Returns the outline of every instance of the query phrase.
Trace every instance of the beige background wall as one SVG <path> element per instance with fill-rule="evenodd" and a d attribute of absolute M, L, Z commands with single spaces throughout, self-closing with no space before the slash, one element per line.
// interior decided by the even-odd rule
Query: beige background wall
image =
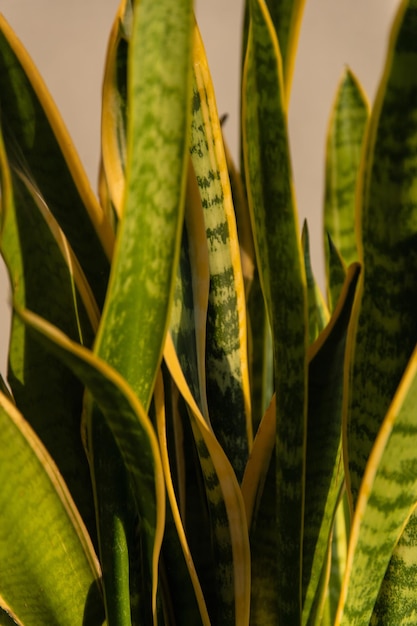
<path fill-rule="evenodd" d="M 318 275 L 322 277 L 321 238 L 321 207 L 325 130 L 333 96 L 344 65 L 348 64 L 356 72 L 369 96 L 372 100 L 380 76 L 389 25 L 400 0 L 307 0 L 296 67 L 290 113 L 290 124 L 293 161 L 300 220 L 308 217 L 312 242 L 313 263 Z M 95 186 L 99 151 L 100 89 L 107 37 L 119 0 L 0 0 L 0 9 L 13 27 L 39 67 L 69 129 L 94 188 Z M 234 154 L 238 154 L 238 114 L 239 84 L 238 73 L 240 60 L 239 39 L 243 0 L 196 0 L 197 15 L 205 42 L 215 85 L 220 113 L 229 112 L 226 135 Z M 7 281 L 4 272 L 0 274 L 0 370 L 4 371 L 9 315 L 7 307 Z"/>

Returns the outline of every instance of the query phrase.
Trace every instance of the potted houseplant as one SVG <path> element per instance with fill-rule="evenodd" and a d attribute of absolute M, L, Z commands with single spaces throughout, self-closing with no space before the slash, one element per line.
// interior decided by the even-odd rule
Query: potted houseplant
<path fill-rule="evenodd" d="M 122 0 L 111 32 L 103 85 L 102 148 L 99 200 L 92 194 L 74 150 L 38 72 L 4 18 L 0 17 L 0 161 L 1 217 L 0 248 L 11 278 L 13 306 L 8 375 L 0 395 L 0 556 L 0 623 L 29 625 L 232 624 L 346 625 L 414 623 L 416 610 L 415 560 L 417 337 L 416 228 L 417 1 L 402 0 L 393 26 L 383 77 L 371 112 L 356 78 L 348 69 L 340 83 L 329 127 L 325 206 L 327 293 L 323 298 L 311 272 L 307 225 L 300 238 L 289 155 L 287 113 L 291 74 L 303 2 L 248 0 L 244 28 L 242 74 L 242 163 L 237 169 L 224 144 L 206 57 L 190 0 Z"/>

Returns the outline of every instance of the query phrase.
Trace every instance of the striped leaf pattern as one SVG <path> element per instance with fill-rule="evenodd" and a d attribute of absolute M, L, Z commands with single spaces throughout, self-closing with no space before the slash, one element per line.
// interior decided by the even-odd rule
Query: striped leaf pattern
<path fill-rule="evenodd" d="M 370 623 L 374 606 L 393 551 L 402 533 L 404 526 L 414 509 L 417 498 L 417 478 L 415 452 L 415 444 L 417 433 L 417 355 L 414 351 L 397 391 L 383 421 L 367 464 L 357 499 L 355 513 L 352 523 L 346 570 L 335 625 L 350 626 L 358 626 Z"/>
<path fill-rule="evenodd" d="M 342 419 L 344 362 L 347 332 L 359 275 L 360 267 L 356 264 L 350 268 L 339 303 L 327 327 L 310 349 L 308 417 L 306 464 L 306 482 L 304 520 L 305 527 L 303 541 L 303 624 L 313 623 L 312 618 L 315 605 L 319 604 L 320 583 L 324 565 L 328 559 L 331 534 L 337 506 L 344 483 L 344 475 L 342 459 L 341 425 Z"/>
<path fill-rule="evenodd" d="M 276 464 L 277 548 L 278 612 L 280 621 L 297 624 L 301 611 L 299 585 L 301 581 L 300 547 L 302 543 L 306 412 L 307 392 L 307 366 L 306 351 L 308 339 L 306 282 L 291 180 L 281 59 L 275 33 L 265 4 L 254 0 L 251 4 L 251 17 L 243 80 L 243 145 L 245 165 L 245 177 L 252 220 L 258 269 L 273 336 L 277 413 Z"/>
<path fill-rule="evenodd" d="M 95 352 L 117 369 L 133 387 L 146 408 L 149 406 L 157 370 L 161 361 L 164 339 L 168 324 L 168 314 L 171 307 L 184 211 L 185 184 L 187 168 L 188 130 L 191 110 L 182 103 L 191 101 L 191 59 L 193 18 L 190 0 L 167 1 L 155 3 L 150 1 L 140 2 L 135 10 L 128 61 L 128 105 L 130 113 L 127 132 L 126 183 L 122 213 L 124 217 L 119 225 L 116 246 L 105 307 L 95 345 Z"/>
<path fill-rule="evenodd" d="M 235 218 L 226 160 L 213 89 L 203 45 L 197 28 L 194 39 L 194 55 L 193 116 L 191 130 L 191 156 L 200 192 L 205 224 L 209 258 L 210 280 L 207 327 L 206 375 L 210 422 L 238 477 L 241 481 L 252 440 L 252 431 L 246 337 L 245 297 Z"/>
<path fill-rule="evenodd" d="M 324 232 L 325 238 L 330 237 L 336 249 L 347 266 L 357 260 L 357 252 L 355 218 L 356 212 L 356 190 L 365 132 L 369 114 L 369 106 L 358 80 L 350 70 L 346 69 L 343 75 L 338 89 L 329 124 L 327 139 L 324 215 Z M 327 253 L 326 271 L 329 278 L 329 258 Z"/>
<path fill-rule="evenodd" d="M 361 181 L 360 259 L 365 268 L 361 278 L 351 337 L 353 359 L 350 366 L 349 379 L 349 394 L 346 412 L 346 456 L 348 464 L 348 488 L 353 505 L 357 499 L 361 481 L 370 451 L 417 340 L 417 288 L 415 278 L 417 267 L 415 244 L 417 233 L 417 185 L 415 174 L 417 163 L 416 142 L 417 86 L 417 41 L 415 35 L 415 25 L 417 18 L 417 2 L 409 1 L 401 4 L 391 37 L 391 42 L 383 77 L 371 117 Z"/>

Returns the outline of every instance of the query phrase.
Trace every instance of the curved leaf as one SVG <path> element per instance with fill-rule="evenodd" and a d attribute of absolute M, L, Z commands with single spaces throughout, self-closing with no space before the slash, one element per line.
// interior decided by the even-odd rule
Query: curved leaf
<path fill-rule="evenodd" d="M 213 623 L 236 624 L 244 626 L 249 624 L 250 586 L 250 558 L 247 525 L 242 495 L 234 471 L 224 452 L 200 411 L 189 389 L 182 372 L 170 337 L 168 334 L 164 352 L 165 361 L 175 382 L 189 409 L 192 429 L 195 440 L 204 479 L 212 529 L 213 548 L 216 561 L 216 592 L 217 596 L 216 613 L 212 618 Z"/>
<path fill-rule="evenodd" d="M 417 480 L 415 446 L 417 431 L 417 352 L 415 349 L 379 431 L 367 463 L 358 496 L 355 512 L 352 523 L 347 563 L 335 626 L 361 626 L 370 622 L 376 600 L 394 549 L 417 501 Z"/>
<path fill-rule="evenodd" d="M 0 249 L 8 268 L 14 300 L 21 306 L 29 307 L 58 326 L 76 341 L 91 345 L 98 322 L 99 312 L 84 275 L 66 239 L 31 182 L 9 167 L 2 141 L 0 136 L 1 213 L 1 236 Z M 16 404 L 34 429 L 60 469 L 95 543 L 96 527 L 89 469 L 80 433 L 83 389 L 78 380 L 54 358 L 50 358 L 27 334 L 22 324 L 13 314 L 9 352 L 8 379 Z"/>
<path fill-rule="evenodd" d="M 345 450 L 348 465 L 347 482 L 348 491 L 354 505 L 357 499 L 363 474 L 371 448 L 417 341 L 417 247 L 417 180 L 415 174 L 417 166 L 417 1 L 402 1 L 394 23 L 384 73 L 371 117 L 360 187 L 360 259 L 364 269 L 360 280 L 358 298 L 354 311 L 350 342 L 352 354 L 349 370 Z"/>
<path fill-rule="evenodd" d="M 89 624 L 99 626 L 103 621 L 103 606 L 98 585 L 100 572 L 93 548 L 69 493 L 49 455 L 27 423 L 6 397 L 0 394 L 0 425 L 3 441 L 8 443 L 3 446 L 0 461 L 0 480 L 2 487 L 0 491 L 0 558 L 2 564 L 0 570 L 0 592 L 2 599 L 25 626 L 48 624 L 59 626 L 81 626 L 86 618 Z"/>
<path fill-rule="evenodd" d="M 109 259 L 112 253 L 114 238 L 111 228 L 90 188 L 87 178 L 63 123 L 45 86 L 33 63 L 4 18 L 0 15 L 0 94 L 2 126 L 6 133 L 5 138 L 7 154 L 14 168 L 25 175 L 34 185 L 64 232 L 75 252 L 100 307 L 103 303 L 106 291 L 109 269 Z"/>
<path fill-rule="evenodd" d="M 84 383 L 92 395 L 104 418 L 118 448 L 131 484 L 135 503 L 141 522 L 141 532 L 144 548 L 144 568 L 150 578 L 151 596 L 146 600 L 156 621 L 156 597 L 158 578 L 158 561 L 162 540 L 165 515 L 165 494 L 162 468 L 157 440 L 151 423 L 136 395 L 123 378 L 107 364 L 90 351 L 73 342 L 56 328 L 29 311 L 19 310 L 19 316 L 27 327 L 50 352 L 57 355 Z M 93 425 L 90 413 L 90 422 L 86 426 L 88 432 Z M 89 431 L 88 441 L 92 441 L 92 433 Z M 101 450 L 103 459 L 106 450 Z M 89 453 L 96 454 L 96 449 Z"/>

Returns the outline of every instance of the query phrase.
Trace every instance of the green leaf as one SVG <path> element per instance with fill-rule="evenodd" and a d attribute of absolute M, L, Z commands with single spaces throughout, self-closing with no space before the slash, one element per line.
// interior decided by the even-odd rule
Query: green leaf
<path fill-rule="evenodd" d="M 331 533 L 337 506 L 344 483 L 344 476 L 342 456 L 342 411 L 345 351 L 348 328 L 360 270 L 360 266 L 356 264 L 351 266 L 337 307 L 327 327 L 310 349 L 306 470 L 306 486 L 305 497 L 303 559 L 303 624 L 311 623 L 313 608 L 320 606 L 317 596 L 321 590 L 320 585 L 323 570 L 326 566 L 331 538 Z"/>
<path fill-rule="evenodd" d="M 305 0 L 281 0 L 279 3 L 275 0 L 266 0 L 266 2 L 277 37 L 282 57 L 283 73 L 287 96 L 287 101 L 289 100 L 290 90 L 294 68 L 297 45 L 305 2 Z"/>
<path fill-rule="evenodd" d="M 87 624 L 99 626 L 103 621 L 103 607 L 99 589 L 99 567 L 91 543 L 69 493 L 48 453 L 16 408 L 0 393 L 0 427 L 4 443 L 0 460 L 0 508 L 2 512 L 0 519 L 0 590 L 2 601 L 25 626 L 44 624 L 60 626 L 73 626 Z"/>
<path fill-rule="evenodd" d="M 277 585 L 279 621 L 296 624 L 300 618 L 301 577 L 300 548 L 302 544 L 307 393 L 307 351 L 308 334 L 306 281 L 291 179 L 286 110 L 281 59 L 277 41 L 263 3 L 255 0 L 251 3 L 251 18 L 243 81 L 243 146 L 245 165 L 245 178 L 252 221 L 258 269 L 273 337 L 277 415 L 276 485 L 278 518 L 276 530 L 277 536 Z"/>
<path fill-rule="evenodd" d="M 101 144 L 102 150 L 102 171 L 108 195 L 107 201 L 114 209 L 117 219 L 121 218 L 126 170 L 126 137 L 127 115 L 127 62 L 129 42 L 131 37 L 132 21 L 132 8 L 130 0 L 123 0 L 119 6 L 111 32 L 108 45 L 105 69 L 103 81 L 102 100 Z"/>
<path fill-rule="evenodd" d="M 250 533 L 251 559 L 251 588 L 250 621 L 251 626 L 273 626 L 278 623 L 278 596 L 276 592 L 277 571 L 276 554 L 277 537 L 276 532 L 276 520 L 277 516 L 276 501 L 275 439 L 276 421 L 276 412 L 275 395 L 265 413 L 258 428 L 250 458 L 249 458 L 242 483 L 242 491 Z"/>
<path fill-rule="evenodd" d="M 360 84 L 352 72 L 346 68 L 339 85 L 329 124 L 327 139 L 324 217 L 324 228 L 325 238 L 329 236 L 344 262 L 347 266 L 357 260 L 356 230 L 355 226 L 357 182 L 361 159 L 366 127 L 369 115 L 369 106 Z M 329 283 L 329 265 L 328 248 L 326 248 L 326 268 Z"/>
<path fill-rule="evenodd" d="M 165 531 L 163 551 L 165 570 L 165 576 L 168 582 L 164 591 L 171 600 L 166 603 L 172 607 L 173 614 L 172 619 L 173 623 L 190 624 L 201 624 L 201 626 L 210 626 L 210 621 L 205 600 L 186 535 L 185 524 L 188 518 L 182 519 L 175 491 L 169 451 L 167 420 L 162 376 L 158 376 L 154 395 L 157 431 L 159 442 L 167 492 L 172 518 L 171 524 L 168 516 Z M 173 413 L 170 419 L 175 419 Z M 168 385 L 172 381 L 168 379 Z M 195 499 L 192 505 L 196 505 Z M 182 453 L 186 454 L 185 448 Z M 174 526 L 175 530 L 170 526 Z"/>
<path fill-rule="evenodd" d="M 327 265 L 327 296 L 330 310 L 333 311 L 335 308 L 339 299 L 347 273 L 347 269 L 345 264 L 334 244 L 329 234 L 325 240 L 326 259 Z"/>
<path fill-rule="evenodd" d="M 247 524 L 242 494 L 234 471 L 221 446 L 200 411 L 190 391 L 180 367 L 171 338 L 168 336 L 164 353 L 165 360 L 172 377 L 188 407 L 191 426 L 201 466 L 210 518 L 212 550 L 215 567 L 214 593 L 217 601 L 213 607 L 214 615 L 210 616 L 213 624 L 221 623 L 227 625 L 240 624 L 244 625 L 249 624 L 250 592 L 250 557 Z"/>
<path fill-rule="evenodd" d="M 382 584 L 371 621 L 372 626 L 382 625 L 387 626 L 405 626 L 415 623 L 417 614 L 417 601 L 415 591 L 415 587 L 417 564 L 417 517 L 416 510 L 414 510 L 407 523 L 395 548 Z"/>
<path fill-rule="evenodd" d="M 206 390 L 206 329 L 210 279 L 208 247 L 202 205 L 196 178 L 190 159 L 189 173 L 187 180 L 187 188 L 185 216 L 173 304 L 170 320 L 170 333 L 182 371 L 196 401 L 207 422 L 209 421 Z"/>
<path fill-rule="evenodd" d="M 308 312 L 309 326 L 309 338 L 311 344 L 315 341 L 326 325 L 329 319 L 329 314 L 321 293 L 314 276 L 311 263 L 309 237 L 307 222 L 305 221 L 303 225 L 302 236 L 302 242 L 307 283 L 308 302 L 309 314 Z"/>
<path fill-rule="evenodd" d="M 393 397 L 417 340 L 417 255 L 416 251 L 417 231 L 417 180 L 415 176 L 417 165 L 416 141 L 417 137 L 417 4 L 415 0 L 401 2 L 393 28 L 383 76 L 371 117 L 360 187 L 360 259 L 364 269 L 360 281 L 358 299 L 354 310 L 351 339 L 352 356 L 349 369 L 349 393 L 346 410 L 346 456 L 348 463 L 347 485 L 352 501 L 356 502 L 363 474 L 373 443 Z"/>
<path fill-rule="evenodd" d="M 1 211 L 1 253 L 7 265 L 14 299 L 19 305 L 28 307 L 58 326 L 76 341 L 91 345 L 98 322 L 99 312 L 84 275 L 65 237 L 30 181 L 9 167 L 1 137 L 0 138 Z M 95 544 L 96 527 L 89 469 L 81 436 L 81 420 L 83 388 L 71 372 L 50 356 L 29 337 L 20 321 L 13 315 L 9 349 L 8 380 L 17 406 L 34 429 L 53 458 L 64 478 Z"/>
<path fill-rule="evenodd" d="M 114 238 L 111 228 L 90 188 L 87 178 L 63 123 L 45 86 L 33 63 L 4 18 L 0 15 L 0 94 L 2 126 L 4 130 L 7 155 L 16 170 L 30 180 L 64 232 L 80 263 L 100 307 L 103 303 L 106 291 L 109 269 L 108 260 L 111 256 Z"/>
<path fill-rule="evenodd" d="M 144 553 L 144 561 L 142 566 L 151 586 L 151 595 L 145 599 L 156 622 L 156 597 L 158 578 L 158 561 L 162 540 L 165 515 L 165 494 L 162 468 L 157 440 L 151 423 L 135 393 L 122 377 L 113 369 L 90 351 L 73 342 L 56 328 L 29 311 L 19 310 L 19 316 L 27 327 L 50 352 L 57 355 L 82 381 L 89 390 L 102 415 L 115 441 L 129 479 L 137 513 L 140 518 L 140 530 Z M 94 419 L 98 419 L 97 414 L 88 413 L 87 418 L 87 439 L 90 444 L 93 437 Z M 107 448 L 101 451 L 103 463 Z M 94 449 L 89 453 L 93 455 L 98 452 Z"/>
<path fill-rule="evenodd" d="M 206 363 L 207 397 L 210 419 L 213 429 L 235 470 L 237 477 L 241 480 L 252 441 L 252 430 L 246 337 L 246 313 L 244 287 L 233 204 L 225 154 L 212 83 L 200 34 L 195 28 L 194 57 L 193 113 L 191 137 L 191 156 L 201 195 L 208 246 L 210 281 L 207 324 Z"/>
<path fill-rule="evenodd" d="M 149 406 L 156 374 L 160 363 L 173 294 L 183 218 L 186 173 L 188 164 L 188 132 L 191 109 L 191 61 L 193 18 L 191 0 L 166 0 L 156 3 L 151 0 L 141 0 L 135 7 L 128 57 L 128 89 L 127 98 L 128 116 L 125 194 L 122 212 L 123 218 L 118 227 L 118 235 L 105 307 L 94 351 L 121 373 L 132 386 L 145 407 Z M 190 101 L 190 108 L 183 105 Z"/>
<path fill-rule="evenodd" d="M 366 467 L 357 500 L 355 512 L 352 523 L 345 575 L 335 623 L 335 626 L 359 626 L 370 623 L 372 614 L 384 577 L 395 547 L 410 516 L 414 509 L 417 498 L 417 481 L 415 443 L 417 435 L 417 350 L 414 351 L 397 391 L 382 423 Z"/>

